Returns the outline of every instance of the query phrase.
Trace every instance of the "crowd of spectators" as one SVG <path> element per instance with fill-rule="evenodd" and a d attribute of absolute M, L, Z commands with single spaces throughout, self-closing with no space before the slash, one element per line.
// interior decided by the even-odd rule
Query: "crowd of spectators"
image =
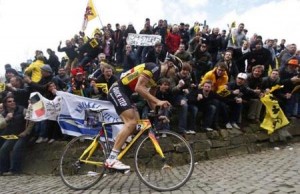
<path fill-rule="evenodd" d="M 182 134 L 194 134 L 198 131 L 210 131 L 224 129 L 241 129 L 241 123 L 246 120 L 252 123 L 260 123 L 264 115 L 264 108 L 259 98 L 269 92 L 272 86 L 279 84 L 285 87 L 275 91 L 274 95 L 277 99 L 286 116 L 290 119 L 294 117 L 300 118 L 300 110 L 298 86 L 300 82 L 299 69 L 300 52 L 294 43 L 286 45 L 284 38 L 279 44 L 277 39 L 263 39 L 260 35 L 256 34 L 249 38 L 244 24 L 240 23 L 236 29 L 221 30 L 217 27 L 211 28 L 207 25 L 203 26 L 197 21 L 191 26 L 186 23 L 169 25 L 167 20 L 159 20 L 157 25 L 151 25 L 150 19 L 146 18 L 144 28 L 138 33 L 149 35 L 153 34 L 161 36 L 161 42 L 156 42 L 154 46 L 135 46 L 127 44 L 126 39 L 129 33 L 137 33 L 132 23 L 125 25 L 115 24 L 115 31 L 109 23 L 101 29 L 96 29 L 91 38 L 82 32 L 65 41 L 65 45 L 60 41 L 56 52 L 62 52 L 66 55 L 60 60 L 53 49 L 47 48 L 48 58 L 38 49 L 35 54 L 34 59 L 31 63 L 21 63 L 21 72 L 16 71 L 10 64 L 5 65 L 5 91 L 1 91 L 0 118 L 1 135 L 16 135 L 19 139 L 8 139 L 0 138 L 0 175 L 6 172 L 14 174 L 21 172 L 22 154 L 31 136 L 35 143 L 51 143 L 63 137 L 56 121 L 25 122 L 23 115 L 31 92 L 38 91 L 46 98 L 53 99 L 57 90 L 61 90 L 81 96 L 106 100 L 106 91 L 97 87 L 97 83 L 106 83 L 108 89 L 123 73 L 141 63 L 153 62 L 159 65 L 168 57 L 168 53 L 177 57 L 182 62 L 182 68 L 177 74 L 175 79 L 161 78 L 157 88 L 156 97 L 171 102 L 173 108 L 163 111 L 157 126 L 161 129 L 170 129 L 170 117 L 177 117 L 176 130 Z M 146 102 L 138 95 L 133 98 L 141 117 L 146 117 L 149 108 Z"/>

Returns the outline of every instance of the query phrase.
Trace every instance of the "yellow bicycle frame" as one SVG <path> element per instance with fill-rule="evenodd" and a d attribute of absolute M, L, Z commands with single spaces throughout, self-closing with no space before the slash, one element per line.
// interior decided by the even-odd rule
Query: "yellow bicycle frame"
<path fill-rule="evenodd" d="M 122 157 L 126 154 L 129 149 L 137 140 L 146 130 L 152 127 L 151 123 L 149 119 L 142 119 L 138 121 L 137 127 L 140 129 L 138 133 L 133 139 L 119 154 L 117 158 L 118 158 L 118 160 L 122 159 Z M 99 143 L 98 142 L 100 135 L 97 135 L 89 146 L 89 147 L 85 149 L 82 155 L 80 156 L 79 161 L 82 162 L 95 165 L 100 166 L 104 165 L 103 162 L 95 161 L 91 161 L 89 160 L 92 155 L 97 148 Z M 164 157 L 164 155 L 160 146 L 153 132 L 150 131 L 149 133 L 149 137 L 151 140 L 157 152 L 163 159 Z M 103 123 L 102 125 L 105 129 L 105 125 L 109 123 Z M 107 130 L 104 130 L 105 136 L 107 136 L 106 131 Z M 87 156 L 84 160 L 84 158 L 87 154 Z"/>
<path fill-rule="evenodd" d="M 79 161 L 82 162 L 86 163 L 87 164 L 92 164 L 97 166 L 101 166 L 105 164 L 104 163 L 99 161 L 93 161 L 89 160 L 92 155 L 97 148 L 98 147 L 98 143 L 99 135 L 97 135 L 96 138 L 94 138 L 93 142 L 90 144 L 88 148 L 84 150 L 83 154 L 80 156 Z M 84 159 L 83 159 L 86 155 L 87 154 L 89 155 Z"/>
<path fill-rule="evenodd" d="M 129 149 L 137 140 L 145 131 L 151 127 L 152 127 L 151 123 L 149 119 L 142 119 L 138 121 L 137 127 L 140 129 L 138 133 L 133 139 L 119 154 L 117 158 L 119 160 L 121 160 L 124 155 L 126 154 Z M 164 155 L 160 146 L 154 134 L 150 132 L 149 131 L 149 136 L 156 150 L 160 155 L 163 159 L 164 157 Z"/>

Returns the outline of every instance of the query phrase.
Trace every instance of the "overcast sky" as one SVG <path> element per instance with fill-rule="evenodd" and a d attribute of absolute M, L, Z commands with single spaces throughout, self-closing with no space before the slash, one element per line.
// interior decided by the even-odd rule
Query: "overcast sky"
<path fill-rule="evenodd" d="M 299 20 L 300 0 L 253 0 L 249 1 L 241 0 L 179 0 L 175 1 L 165 0 L 93 0 L 99 14 L 102 24 L 105 25 L 110 22 L 114 28 L 115 23 L 126 24 L 132 22 L 138 32 L 142 29 L 145 19 L 150 17 L 152 25 L 160 19 L 166 19 L 172 24 L 182 22 L 192 24 L 196 21 L 203 23 L 205 19 L 210 27 L 219 27 L 222 29 L 227 29 L 227 25 L 233 21 L 238 23 L 243 22 L 249 31 L 248 37 L 255 33 L 262 35 L 264 39 L 268 38 L 287 39 L 287 43 L 296 43 L 299 49 L 300 42 L 299 33 Z M 9 63 L 18 69 L 20 63 L 28 59 L 32 59 L 34 55 L 34 51 L 38 49 L 43 51 L 47 58 L 46 49 L 50 48 L 54 50 L 61 56 L 56 50 L 60 40 L 64 41 L 80 31 L 82 24 L 83 16 L 87 2 L 87 0 L 0 0 L 0 24 L 1 28 L 0 35 L 0 74 L 2 74 L 4 69 L 4 64 Z M 86 32 L 88 36 L 97 27 L 101 27 L 100 20 L 97 18 L 89 22 Z"/>

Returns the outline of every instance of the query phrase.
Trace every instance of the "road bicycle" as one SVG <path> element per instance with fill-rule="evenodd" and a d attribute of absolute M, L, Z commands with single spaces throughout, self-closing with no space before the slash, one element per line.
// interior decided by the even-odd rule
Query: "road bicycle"
<path fill-rule="evenodd" d="M 120 161 L 125 155 L 134 144 L 136 147 L 132 154 L 127 154 L 133 156 L 133 165 L 136 173 L 139 178 L 144 184 L 153 189 L 159 191 L 169 191 L 178 189 L 186 183 L 192 175 L 194 167 L 194 156 L 193 151 L 188 142 L 180 135 L 175 132 L 167 130 L 156 130 L 155 125 L 155 118 L 158 118 L 157 111 L 148 113 L 148 119 L 140 119 L 137 126 L 138 132 L 123 150 L 119 153 L 118 158 Z M 96 112 L 99 116 L 99 122 L 101 121 L 101 128 L 98 134 L 94 136 L 88 135 L 84 135 L 76 137 L 67 144 L 60 159 L 59 166 L 60 175 L 64 184 L 71 188 L 76 190 L 87 189 L 99 182 L 104 175 L 108 176 L 112 173 L 119 172 L 119 171 L 107 168 L 104 164 L 112 148 L 113 143 L 109 141 L 107 129 L 110 126 L 123 124 L 123 122 L 118 122 L 108 123 L 103 121 L 103 112 L 108 109 L 89 109 L 93 112 Z M 125 171 L 121 172 L 126 173 Z"/>

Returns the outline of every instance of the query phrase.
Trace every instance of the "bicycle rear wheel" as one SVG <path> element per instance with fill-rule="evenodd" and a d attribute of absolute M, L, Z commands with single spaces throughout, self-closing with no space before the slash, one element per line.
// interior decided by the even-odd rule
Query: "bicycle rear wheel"
<path fill-rule="evenodd" d="M 102 177 L 104 173 L 105 169 L 104 164 L 106 157 L 106 151 L 103 143 L 98 141 L 97 147 L 92 155 L 89 159 L 89 161 L 99 162 L 96 164 L 89 164 L 78 160 L 82 154 L 83 154 L 84 150 L 88 148 L 91 144 L 95 136 L 86 135 L 82 135 L 71 140 L 66 146 L 64 150 L 60 159 L 59 168 L 61 177 L 63 182 L 69 187 L 76 190 L 87 189 L 96 184 Z"/>
<path fill-rule="evenodd" d="M 193 152 L 188 142 L 180 135 L 174 132 L 166 130 L 167 131 L 157 131 L 156 138 L 161 148 L 165 158 L 163 158 L 159 155 L 155 149 L 151 140 L 148 136 L 143 137 L 137 146 L 135 153 L 135 169 L 138 176 L 144 184 L 153 189 L 159 191 L 169 191 L 177 189 L 184 185 L 188 181 L 191 176 L 193 172 L 194 166 L 194 157 Z M 163 137 L 163 133 L 167 135 L 167 137 Z"/>

